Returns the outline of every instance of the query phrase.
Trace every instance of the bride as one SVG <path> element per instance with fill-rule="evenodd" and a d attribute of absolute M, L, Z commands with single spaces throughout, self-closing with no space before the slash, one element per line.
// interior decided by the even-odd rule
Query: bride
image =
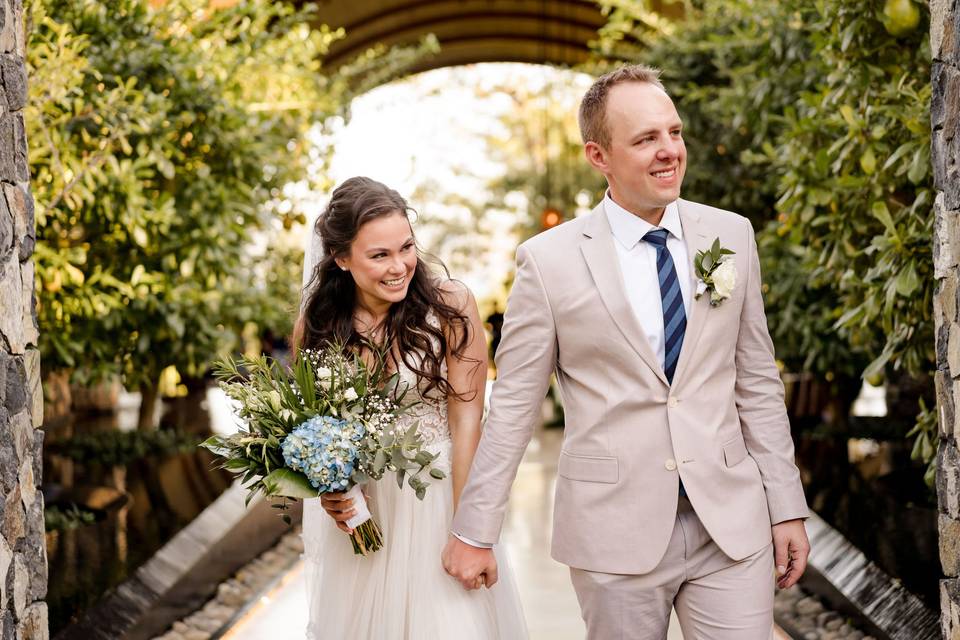
<path fill-rule="evenodd" d="M 409 388 L 405 399 L 422 401 L 400 419 L 403 428 L 419 421 L 419 430 L 430 451 L 440 454 L 434 465 L 446 472 L 445 480 L 432 480 L 422 502 L 408 486 L 401 490 L 391 477 L 364 487 L 370 509 L 384 535 L 384 548 L 368 556 L 356 556 L 344 532 L 351 532 L 346 522 L 354 513 L 352 504 L 339 493 L 304 501 L 303 530 L 305 567 L 310 613 L 307 638 L 311 640 L 516 640 L 528 637 L 516 587 L 501 551 L 496 550 L 500 576 L 479 576 L 488 589 L 466 590 L 445 572 L 439 559 L 449 536 L 449 527 L 480 437 L 487 366 L 486 346 L 476 302 L 466 286 L 431 272 L 418 253 L 408 216 L 409 206 L 397 192 L 374 180 L 355 176 L 337 187 L 314 229 L 322 244 L 322 256 L 311 272 L 293 339 L 295 348 L 319 348 L 335 340 L 359 351 L 364 340 L 390 347 L 390 364 Z"/>

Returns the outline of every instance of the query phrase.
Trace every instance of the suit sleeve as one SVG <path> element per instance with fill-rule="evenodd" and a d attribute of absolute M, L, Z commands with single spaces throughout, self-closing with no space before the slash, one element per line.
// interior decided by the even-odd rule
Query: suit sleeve
<path fill-rule="evenodd" d="M 794 460 L 794 448 L 784 401 L 784 389 L 775 360 L 773 344 L 768 331 L 762 296 L 759 258 L 754 232 L 751 225 L 747 221 L 749 253 L 744 305 L 742 309 L 736 351 L 736 376 L 735 397 L 742 431 L 747 450 L 758 466 L 764 487 L 772 524 L 798 518 L 804 518 L 809 515 L 798 469 Z"/>
<path fill-rule="evenodd" d="M 522 245 L 518 248 L 516 277 L 508 299 L 501 340 L 496 355 L 498 378 L 493 386 L 489 412 L 479 445 L 451 527 L 454 535 L 485 543 L 495 543 L 499 538 L 510 490 L 523 454 L 541 417 L 541 408 L 557 358 L 557 340 L 554 319 L 537 264 L 530 250 Z"/>

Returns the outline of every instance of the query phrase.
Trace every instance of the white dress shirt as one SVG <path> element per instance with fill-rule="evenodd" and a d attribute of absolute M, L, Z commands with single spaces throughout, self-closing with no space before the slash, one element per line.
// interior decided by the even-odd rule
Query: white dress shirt
<path fill-rule="evenodd" d="M 646 233 L 657 228 L 614 203 L 608 191 L 603 201 L 604 209 L 615 240 L 614 244 L 627 299 L 662 367 L 665 357 L 665 344 L 662 303 L 657 269 L 656 248 L 653 244 L 642 240 Z M 673 202 L 666 206 L 659 228 L 668 230 L 667 247 L 673 260 L 684 304 L 685 315 L 689 318 L 692 295 L 692 283 L 687 248 L 685 243 L 677 203 Z"/>
<path fill-rule="evenodd" d="M 612 231 L 625 292 L 632 309 L 659 361 L 663 367 L 665 356 L 665 343 L 662 306 L 655 246 L 641 239 L 648 231 L 658 228 L 624 209 L 614 202 L 608 192 L 603 200 L 604 210 Z M 685 243 L 677 203 L 673 202 L 666 206 L 659 228 L 668 230 L 667 247 L 674 262 L 684 304 L 685 314 L 689 317 L 692 288 L 687 248 Z M 453 532 L 458 539 L 474 547 L 491 548 L 490 544 L 479 542 Z"/>

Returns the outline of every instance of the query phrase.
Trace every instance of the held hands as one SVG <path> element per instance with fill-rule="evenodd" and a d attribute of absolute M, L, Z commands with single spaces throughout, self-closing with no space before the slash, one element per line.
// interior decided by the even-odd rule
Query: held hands
<path fill-rule="evenodd" d="M 785 589 L 795 585 L 804 572 L 807 564 L 807 560 L 810 550 L 810 546 L 802 519 L 787 520 L 772 526 L 772 532 L 777 580 L 777 586 L 781 589 Z"/>
<path fill-rule="evenodd" d="M 352 534 L 353 530 L 346 524 L 347 520 L 356 515 L 356 511 L 353 507 L 353 500 L 346 498 L 346 493 L 325 493 L 321 495 L 321 504 L 324 509 L 334 520 L 338 528 L 345 533 Z"/>
<path fill-rule="evenodd" d="M 497 582 L 498 578 L 497 564 L 492 549 L 484 549 L 467 544 L 451 534 L 442 555 L 443 567 L 449 575 L 458 580 L 466 590 L 478 589 L 482 586 L 491 587 Z"/>

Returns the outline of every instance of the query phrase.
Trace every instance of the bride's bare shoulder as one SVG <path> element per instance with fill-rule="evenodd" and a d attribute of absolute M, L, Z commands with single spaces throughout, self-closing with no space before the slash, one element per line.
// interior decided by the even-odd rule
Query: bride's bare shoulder
<path fill-rule="evenodd" d="M 452 278 L 437 281 L 437 289 L 443 302 L 459 310 L 466 308 L 474 299 L 473 293 L 466 284 L 461 281 Z"/>

